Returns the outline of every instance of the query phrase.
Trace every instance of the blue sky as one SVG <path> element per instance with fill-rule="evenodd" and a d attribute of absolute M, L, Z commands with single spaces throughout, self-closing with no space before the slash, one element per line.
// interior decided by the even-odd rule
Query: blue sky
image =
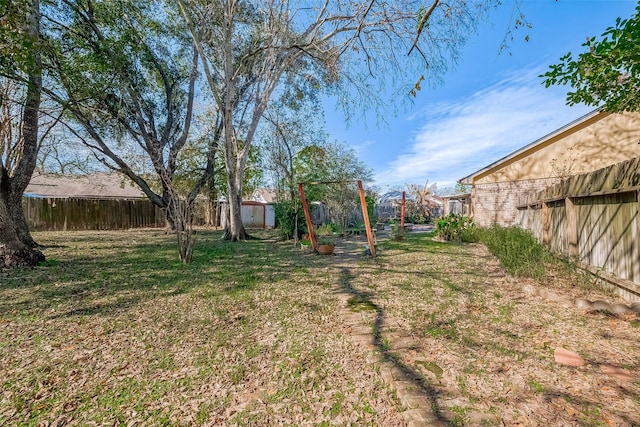
<path fill-rule="evenodd" d="M 341 113 L 327 107 L 327 129 L 331 137 L 345 142 L 357 151 L 360 158 L 374 170 L 376 183 L 381 189 L 398 188 L 408 183 L 423 184 L 428 180 L 440 188 L 451 187 L 460 179 L 591 111 L 594 107 L 578 106 L 568 107 L 565 103 L 566 87 L 545 88 L 538 76 L 567 52 L 579 53 L 587 37 L 598 36 L 619 17 L 628 18 L 634 13 L 636 0 L 522 0 L 519 7 L 534 28 L 516 32 L 507 52 L 498 51 L 511 22 L 515 19 L 513 1 L 507 0 L 480 27 L 478 33 L 470 37 L 461 59 L 455 68 L 443 75 L 443 83 L 435 89 L 423 88 L 413 104 L 387 119 L 387 125 L 362 125 L 355 121 L 347 126 Z M 530 41 L 523 40 L 528 33 Z"/>

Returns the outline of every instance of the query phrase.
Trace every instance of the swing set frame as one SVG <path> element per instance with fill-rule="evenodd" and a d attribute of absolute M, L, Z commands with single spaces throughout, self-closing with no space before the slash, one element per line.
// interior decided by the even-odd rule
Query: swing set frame
<path fill-rule="evenodd" d="M 339 181 L 324 181 L 304 182 L 298 183 L 299 190 L 307 227 L 309 231 L 309 237 L 313 251 L 317 250 L 318 243 L 316 239 L 311 217 L 308 203 L 305 196 L 304 187 L 306 185 L 328 184 L 351 183 L 356 182 L 358 187 L 359 196 L 366 232 L 368 242 L 371 256 L 376 257 L 373 234 L 369 220 L 363 185 L 361 180 L 341 180 Z"/>

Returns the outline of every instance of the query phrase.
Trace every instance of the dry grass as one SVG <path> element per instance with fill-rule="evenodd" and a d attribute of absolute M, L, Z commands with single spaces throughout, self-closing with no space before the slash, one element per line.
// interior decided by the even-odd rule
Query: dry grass
<path fill-rule="evenodd" d="M 524 295 L 519 281 L 507 277 L 482 246 L 435 243 L 427 235 L 409 235 L 406 242 L 385 242 L 376 261 L 363 256 L 363 243 L 341 243 L 334 258 L 303 254 L 286 243 L 265 239 L 236 244 L 221 242 L 217 232 L 198 232 L 192 265 L 179 263 L 173 239 L 154 231 L 35 234 L 38 241 L 46 245 L 47 265 L 27 270 L 0 273 L 0 425 L 403 425 L 402 410 L 389 385 L 382 380 L 378 366 L 367 363 L 368 349 L 356 346 L 340 314 L 340 301 L 346 301 L 353 310 L 376 313 L 371 326 L 375 347 L 391 364 L 414 372 L 446 425 L 640 425 L 638 321 L 579 311 Z M 581 368 L 557 366 L 552 359 L 555 345 L 577 351 L 591 363 Z M 588 293 L 564 271 L 558 271 L 552 283 L 531 283 L 578 295 Z M 635 375 L 636 381 L 623 381 L 601 374 L 597 365 L 604 362 L 624 367 Z"/>

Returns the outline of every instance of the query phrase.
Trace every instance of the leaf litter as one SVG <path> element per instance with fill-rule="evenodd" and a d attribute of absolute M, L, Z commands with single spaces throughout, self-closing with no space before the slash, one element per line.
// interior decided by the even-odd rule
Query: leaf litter
<path fill-rule="evenodd" d="M 195 262 L 187 267 L 176 262 L 172 239 L 154 230 L 121 232 L 36 233 L 41 244 L 56 244 L 44 253 L 58 262 L 45 267 L 1 273 L 0 292 L 0 425 L 404 425 L 403 408 L 391 386 L 380 376 L 380 363 L 369 363 L 370 352 L 383 353 L 388 363 L 404 366 L 437 392 L 433 405 L 451 425 L 640 425 L 638 320 L 568 307 L 522 291 L 523 285 L 537 286 L 575 297 L 610 300 L 614 297 L 594 287 L 586 287 L 576 273 L 559 269 L 542 282 L 507 276 L 482 245 L 456 245 L 433 242 L 428 235 L 410 234 L 404 242 L 384 242 L 375 261 L 362 255 L 363 242 L 342 242 L 334 258 L 302 254 L 288 243 L 271 239 L 235 244 L 219 242 L 219 233 L 199 232 Z M 379 324 L 366 324 L 379 339 L 373 349 L 357 346 L 339 310 L 348 297 L 358 312 L 379 316 Z M 588 363 L 580 367 L 556 365 L 552 356 L 557 346 L 579 353 Z M 612 368 L 623 368 L 631 380 L 605 374 Z"/>

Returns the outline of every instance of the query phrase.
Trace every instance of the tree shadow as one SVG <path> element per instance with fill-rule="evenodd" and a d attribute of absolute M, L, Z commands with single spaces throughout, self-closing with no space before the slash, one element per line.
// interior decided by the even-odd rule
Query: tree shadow
<path fill-rule="evenodd" d="M 340 287 L 343 292 L 347 294 L 354 300 L 361 304 L 365 304 L 375 311 L 375 319 L 372 332 L 372 341 L 374 346 L 380 353 L 385 361 L 391 364 L 401 376 L 400 380 L 409 382 L 415 387 L 418 392 L 429 400 L 431 407 L 422 409 L 430 409 L 439 422 L 449 426 L 452 422 L 446 417 L 441 408 L 439 403 L 440 393 L 420 372 L 403 362 L 399 356 L 390 350 L 389 343 L 383 338 L 383 328 L 385 317 L 385 313 L 383 309 L 372 300 L 372 293 L 359 290 L 353 287 L 351 283 L 354 278 L 354 276 L 348 268 L 342 268 L 340 276 Z"/>

